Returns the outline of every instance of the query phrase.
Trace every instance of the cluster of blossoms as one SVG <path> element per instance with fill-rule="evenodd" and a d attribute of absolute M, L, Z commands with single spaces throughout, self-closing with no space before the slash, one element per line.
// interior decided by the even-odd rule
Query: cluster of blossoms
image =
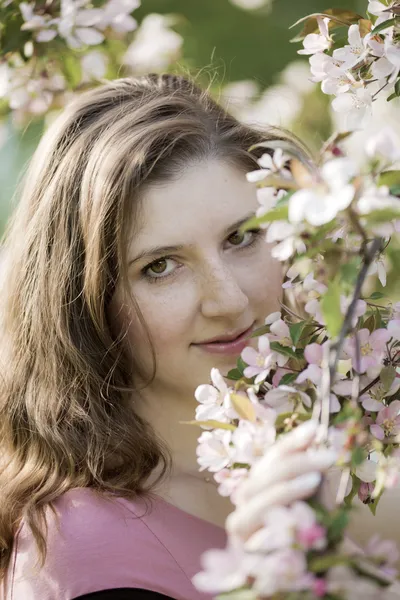
<path fill-rule="evenodd" d="M 294 302 L 267 317 L 263 326 L 254 332 L 248 346 L 242 352 L 235 369 L 224 375 L 213 368 L 210 383 L 199 386 L 195 393 L 198 404 L 195 423 L 204 429 L 198 440 L 197 456 L 200 469 L 212 473 L 221 495 L 229 497 L 234 505 L 240 504 L 241 488 L 260 459 L 272 448 L 278 439 L 309 419 L 319 419 L 324 430 L 323 443 L 337 452 L 337 466 L 342 469 L 341 497 L 335 510 L 330 512 L 313 500 L 268 510 L 263 526 L 246 541 L 228 538 L 228 548 L 204 555 L 203 571 L 193 579 L 199 588 L 229 597 L 230 590 L 246 590 L 245 599 L 270 598 L 296 592 L 296 598 L 324 597 L 350 599 L 364 587 L 366 597 L 384 597 L 377 581 L 356 575 L 353 555 L 341 568 L 322 562 L 326 552 L 338 555 L 344 531 L 337 532 L 338 512 L 344 515 L 356 496 L 375 513 L 382 493 L 400 482 L 400 302 L 393 303 L 382 293 L 369 290 L 378 277 L 383 288 L 392 275 L 385 253 L 400 229 L 400 172 L 392 169 L 394 160 L 400 155 L 400 140 L 388 129 L 368 139 L 364 165 L 358 168 L 342 151 L 340 135 L 326 144 L 316 165 L 305 155 L 301 161 L 297 149 L 284 142 L 279 149 L 268 141 L 261 145 L 265 150 L 258 160 L 259 168 L 247 174 L 248 183 L 255 186 L 260 206 L 256 214 L 242 229 L 265 228 L 272 255 L 286 265 L 286 275 L 283 287 Z M 394 575 L 393 565 L 398 556 L 393 544 L 373 539 L 366 552 L 388 574 Z"/>
<path fill-rule="evenodd" d="M 170 28 L 176 21 L 168 15 L 150 14 L 145 17 L 139 27 L 132 14 L 140 5 L 140 0 L 105 0 L 94 5 L 90 0 L 62 0 L 58 2 L 42 2 L 35 0 L 31 2 L 4 2 L 0 9 L 0 19 L 3 25 L 0 47 L 0 99 L 4 99 L 17 124 L 22 123 L 34 116 L 42 116 L 52 109 L 60 109 L 70 100 L 74 93 L 107 77 L 113 78 L 121 75 L 121 68 L 128 74 L 164 69 L 179 56 L 183 38 Z M 17 36 L 15 24 L 20 25 Z"/>
<path fill-rule="evenodd" d="M 399 1 L 369 0 L 368 7 L 368 19 L 350 11 L 331 10 L 306 19 L 307 23 L 304 32 L 295 41 L 303 39 L 304 49 L 297 51 L 301 54 L 310 55 L 310 65 L 313 82 L 321 82 L 322 92 L 336 96 L 332 103 L 332 109 L 345 115 L 345 126 L 349 131 L 365 125 L 372 112 L 372 103 L 378 93 L 384 89 L 390 94 L 389 100 L 400 95 L 400 5 Z M 344 47 L 336 48 L 333 30 L 339 27 L 348 27 L 348 42 Z M 313 26 L 316 20 L 317 32 L 307 33 Z"/>

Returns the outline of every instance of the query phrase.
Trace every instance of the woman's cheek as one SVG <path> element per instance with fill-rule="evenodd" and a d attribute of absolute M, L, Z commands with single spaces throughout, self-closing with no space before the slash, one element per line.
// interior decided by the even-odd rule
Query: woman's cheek
<path fill-rule="evenodd" d="M 190 281 L 186 281 L 178 277 L 175 281 L 160 283 L 147 283 L 137 290 L 136 296 L 138 304 L 146 324 L 150 332 L 157 354 L 162 352 L 176 340 L 187 338 L 190 333 L 189 329 L 195 308 L 196 300 L 196 290 Z"/>

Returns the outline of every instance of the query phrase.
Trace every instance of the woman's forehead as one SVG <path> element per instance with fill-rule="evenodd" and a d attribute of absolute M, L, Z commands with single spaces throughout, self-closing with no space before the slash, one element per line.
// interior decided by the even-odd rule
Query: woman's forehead
<path fill-rule="evenodd" d="M 132 250 L 145 245 L 163 244 L 169 245 L 190 243 L 199 236 L 208 235 L 219 235 L 254 212 L 257 207 L 257 199 L 254 185 L 247 182 L 244 172 L 224 162 L 213 159 L 193 165 L 187 168 L 177 180 L 162 185 L 150 186 L 142 197 L 140 213 L 140 228 L 131 239 Z"/>

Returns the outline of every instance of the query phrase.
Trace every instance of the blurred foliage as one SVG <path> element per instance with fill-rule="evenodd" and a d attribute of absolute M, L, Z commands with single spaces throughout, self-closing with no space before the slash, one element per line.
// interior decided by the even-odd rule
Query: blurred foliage
<path fill-rule="evenodd" d="M 182 15 L 175 28 L 184 38 L 183 58 L 175 68 L 179 71 L 189 71 L 194 75 L 200 72 L 199 81 L 207 85 L 215 74 L 213 89 L 217 90 L 219 86 L 234 81 L 251 79 L 258 83 L 261 91 L 275 82 L 278 75 L 288 63 L 298 58 L 297 51 L 300 46 L 289 42 L 298 31 L 289 29 L 290 25 L 300 18 L 310 13 L 327 9 L 329 4 L 318 0 L 275 0 L 270 8 L 262 8 L 255 11 L 245 11 L 225 0 L 142 0 L 142 6 L 134 14 L 139 23 L 147 14 L 154 13 Z M 36 122 L 17 132 L 8 120 L 8 137 L 0 152 L 0 226 L 2 230 L 11 209 L 12 197 L 17 180 L 37 144 L 43 129 L 43 124 Z M 300 122 L 294 123 L 294 130 L 310 144 L 316 146 L 329 135 L 331 125 L 325 109 L 330 99 L 319 92 L 313 92 L 307 100 L 307 109 Z M 365 12 L 366 0 L 345 0 L 346 8 Z"/>

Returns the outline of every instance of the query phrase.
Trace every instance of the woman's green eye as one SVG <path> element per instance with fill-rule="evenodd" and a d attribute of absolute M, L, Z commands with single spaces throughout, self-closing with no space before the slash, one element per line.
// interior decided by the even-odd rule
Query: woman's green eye
<path fill-rule="evenodd" d="M 234 245 L 239 245 L 244 242 L 245 237 L 245 233 L 242 233 L 238 231 L 236 231 L 228 238 L 230 243 Z"/>
<path fill-rule="evenodd" d="M 166 269 L 166 262 L 167 262 L 165 258 L 162 258 L 152 263 L 149 268 L 150 269 L 156 274 L 162 274 Z"/>

